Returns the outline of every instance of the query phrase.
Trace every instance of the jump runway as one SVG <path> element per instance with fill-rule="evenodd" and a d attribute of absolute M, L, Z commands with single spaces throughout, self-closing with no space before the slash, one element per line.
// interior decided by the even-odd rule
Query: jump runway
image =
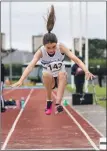
<path fill-rule="evenodd" d="M 25 99 L 25 107 L 21 109 L 9 109 L 4 113 L 1 114 L 1 125 L 2 131 L 1 146 L 1 150 L 14 150 L 12 149 L 22 150 L 26 149 L 27 150 L 77 150 L 99 150 L 99 141 L 102 136 L 101 135 L 96 129 L 83 118 L 77 112 L 74 108 L 68 105 L 69 106 L 62 106 L 64 107 L 64 111 L 63 112 L 59 114 L 55 114 L 54 111 L 55 104 L 53 101 L 53 111 L 51 115 L 45 115 L 45 111 L 46 99 L 45 101 L 46 96 L 45 89 L 43 88 L 39 88 L 35 89 L 34 88 L 30 89 L 14 89 L 13 91 L 9 90 L 5 90 L 4 95 L 5 98 L 8 99 L 11 97 L 15 99 L 19 99 L 22 95 Z M 53 92 L 53 100 L 55 100 L 56 94 L 56 92 Z"/>

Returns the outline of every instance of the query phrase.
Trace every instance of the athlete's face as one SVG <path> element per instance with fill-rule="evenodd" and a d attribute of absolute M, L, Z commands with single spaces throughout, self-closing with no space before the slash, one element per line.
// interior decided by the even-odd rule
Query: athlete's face
<path fill-rule="evenodd" d="M 45 47 L 48 53 L 50 54 L 54 54 L 56 50 L 56 43 L 49 43 L 45 45 Z"/>

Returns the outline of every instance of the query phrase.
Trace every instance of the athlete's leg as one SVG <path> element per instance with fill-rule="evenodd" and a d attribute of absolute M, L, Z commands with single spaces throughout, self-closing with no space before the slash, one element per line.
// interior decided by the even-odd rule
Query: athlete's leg
<path fill-rule="evenodd" d="M 58 87 L 56 101 L 56 108 L 55 112 L 56 114 L 62 112 L 63 110 L 63 108 L 61 104 L 62 99 L 64 92 L 65 87 L 67 82 L 67 73 L 65 72 L 59 72 L 58 77 Z"/>
<path fill-rule="evenodd" d="M 52 89 L 54 87 L 55 83 L 54 79 L 52 75 L 53 74 L 51 74 L 48 72 L 43 72 L 43 76 L 42 76 L 44 87 L 45 85 L 47 96 L 47 100 L 52 100 L 52 95 L 51 97 Z"/>
<path fill-rule="evenodd" d="M 48 115 L 50 115 L 52 111 L 52 87 L 54 87 L 54 83 L 55 84 L 53 76 L 49 73 L 47 72 L 43 72 L 43 76 L 42 76 L 44 87 L 45 85 L 47 97 L 47 100 L 46 105 L 47 103 L 45 113 Z"/>
<path fill-rule="evenodd" d="M 57 93 L 56 104 L 61 104 L 62 99 L 64 92 L 65 87 L 67 83 L 67 73 L 65 72 L 61 72 L 63 71 L 59 72 L 58 77 L 58 88 Z"/>

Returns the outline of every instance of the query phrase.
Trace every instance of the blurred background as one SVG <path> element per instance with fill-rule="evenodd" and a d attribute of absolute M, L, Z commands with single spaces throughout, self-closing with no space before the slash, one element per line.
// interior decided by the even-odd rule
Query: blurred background
<path fill-rule="evenodd" d="M 32 59 L 34 54 L 37 50 L 42 44 L 42 40 L 43 34 L 47 32 L 46 29 L 46 24 L 44 18 L 47 14 L 48 10 L 52 4 L 54 5 L 56 14 L 56 22 L 53 31 L 57 36 L 59 41 L 63 43 L 74 53 L 78 56 L 84 57 L 84 61 L 87 67 L 91 72 L 97 76 L 97 79 L 95 80 L 95 84 L 100 87 L 105 87 L 106 83 L 106 77 L 107 73 L 106 64 L 106 48 L 107 44 L 106 37 L 106 2 L 1 2 L 1 25 L 2 47 L 1 52 L 2 62 L 4 65 L 6 70 L 5 75 L 5 81 L 8 80 L 13 83 L 19 79 L 23 71 Z M 25 81 L 25 85 L 34 85 L 41 82 L 41 77 L 42 69 L 40 63 L 38 63 Z M 71 76 L 71 67 L 73 63 L 65 56 L 65 63 L 68 74 L 68 87 L 74 88 L 73 76 Z M 86 81 L 86 87 L 88 84 Z"/>

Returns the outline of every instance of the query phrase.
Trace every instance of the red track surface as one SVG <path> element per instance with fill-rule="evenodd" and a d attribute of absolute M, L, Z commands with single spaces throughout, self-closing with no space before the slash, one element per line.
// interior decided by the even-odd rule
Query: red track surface
<path fill-rule="evenodd" d="M 6 112 L 1 114 L 1 123 L 2 135 L 2 139 L 1 143 L 3 143 L 11 127 L 14 122 L 14 121 L 16 118 L 19 112 L 19 109 L 8 109 Z M 30 90 L 22 90 L 24 91 L 20 90 L 12 90 L 14 91 L 9 90 L 5 90 L 4 92 L 4 96 L 5 100 L 7 100 L 11 98 L 14 98 L 16 100 L 20 100 L 21 96 L 25 97 L 26 100 L 26 96 L 29 94 Z"/>
<path fill-rule="evenodd" d="M 72 148 L 78 149 L 82 148 L 87 150 L 89 148 L 93 148 L 93 147 L 89 141 L 83 133 L 75 123 L 65 111 L 63 113 L 55 115 L 54 112 L 54 102 L 53 105 L 53 111 L 52 115 L 48 116 L 44 114 L 45 104 L 46 97 L 44 89 L 35 89 L 31 95 L 30 98 L 23 111 L 16 125 L 15 129 L 9 138 L 9 139 L 6 145 L 5 149 L 46 149 L 65 148 L 69 148 L 74 149 Z M 2 120 L 1 118 L 2 126 L 2 144 L 4 143 L 7 135 L 12 126 L 13 123 L 17 116 L 20 110 L 16 109 L 11 109 L 2 114 Z M 99 138 L 101 137 L 89 124 L 74 111 L 75 110 L 68 106 L 66 108 L 73 116 L 79 123 L 91 139 L 96 145 L 97 147 L 99 144 Z M 8 99 L 12 94 L 12 98 L 19 99 L 20 99 L 20 96 L 24 96 L 26 98 L 31 90 L 16 90 L 9 93 L 4 96 Z"/>

